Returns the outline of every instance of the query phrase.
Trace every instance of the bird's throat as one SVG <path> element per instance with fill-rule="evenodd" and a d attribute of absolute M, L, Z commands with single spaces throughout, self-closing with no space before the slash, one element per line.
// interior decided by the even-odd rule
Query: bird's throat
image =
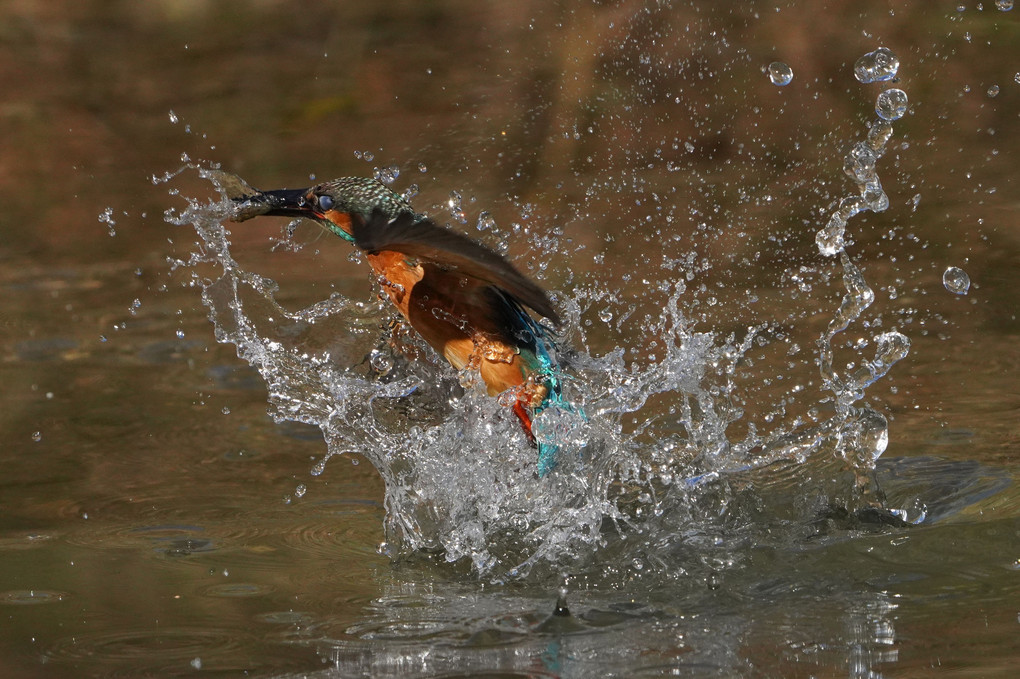
<path fill-rule="evenodd" d="M 334 234 L 350 242 L 354 242 L 351 225 L 352 221 L 351 216 L 347 213 L 335 209 L 326 211 L 323 215 L 327 226 Z"/>

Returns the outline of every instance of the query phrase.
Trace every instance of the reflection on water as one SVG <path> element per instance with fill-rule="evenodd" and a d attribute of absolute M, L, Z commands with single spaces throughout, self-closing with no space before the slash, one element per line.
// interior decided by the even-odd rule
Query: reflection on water
<path fill-rule="evenodd" d="M 1016 153 L 1015 15 L 1002 2 L 918 8 L 875 1 L 783 4 L 525 2 L 488 5 L 311 3 L 302 13 L 274 0 L 240 8 L 201 0 L 182 4 L 12 3 L 0 9 L 0 73 L 7 97 L 0 113 L 7 153 L 0 155 L 0 344 L 4 389 L 0 533 L 0 665 L 10 677 L 217 674 L 260 676 L 755 676 L 1012 675 L 1016 662 L 1017 537 L 1020 506 L 1013 456 L 1016 438 Z M 590 419 L 549 418 L 544 435 L 567 441 L 571 454 L 546 484 L 533 477 L 534 455 L 497 402 L 468 388 L 411 337 L 395 352 L 382 329 L 391 313 L 344 244 L 283 223 L 220 228 L 216 191 L 193 170 L 153 185 L 169 168 L 213 163 L 265 186 L 306 185 L 310 176 L 382 176 L 424 211 L 502 251 L 550 289 L 568 320 L 563 338 L 572 391 Z M 164 222 L 166 208 L 198 221 L 201 231 Z M 555 615 L 561 587 L 570 616 Z"/>
<path fill-rule="evenodd" d="M 440 610 L 450 617 L 400 622 L 400 612 L 386 608 L 386 627 L 356 629 L 363 641 L 334 643 L 321 649 L 333 666 L 312 676 L 341 676 L 390 677 L 432 674 L 436 676 L 652 676 L 729 676 L 751 674 L 764 662 L 786 677 L 842 665 L 848 677 L 875 677 L 898 660 L 894 620 L 897 607 L 886 594 L 876 593 L 864 598 L 851 594 L 839 604 L 840 613 L 835 618 L 814 620 L 812 633 L 805 634 L 803 620 L 776 609 L 777 627 L 771 630 L 757 629 L 724 603 L 723 610 L 698 618 L 643 602 L 621 601 L 587 609 L 567 619 L 525 608 L 511 597 L 499 603 L 499 613 L 478 615 L 497 603 L 471 598 L 471 616 L 465 603 L 460 616 L 449 601 L 429 601 L 429 610 Z M 838 642 L 820 641 L 836 637 Z"/>

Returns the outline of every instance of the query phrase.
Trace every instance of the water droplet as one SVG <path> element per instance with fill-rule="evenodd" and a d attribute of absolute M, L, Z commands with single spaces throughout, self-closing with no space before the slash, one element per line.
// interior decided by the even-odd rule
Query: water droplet
<path fill-rule="evenodd" d="M 769 64 L 767 70 L 770 81 L 775 85 L 780 86 L 788 85 L 793 80 L 793 72 L 790 66 L 782 62 L 777 61 Z"/>
<path fill-rule="evenodd" d="M 875 153 L 870 146 L 864 142 L 857 142 L 847 154 L 844 160 L 844 172 L 850 177 L 860 182 L 867 181 L 875 172 L 875 168 L 877 160 Z"/>
<path fill-rule="evenodd" d="M 833 256 L 843 249 L 844 243 L 844 236 L 846 221 L 838 212 L 834 212 L 825 227 L 817 232 L 816 237 L 816 244 L 821 254 L 827 256 Z"/>
<path fill-rule="evenodd" d="M 304 496 L 307 491 L 307 487 L 303 484 L 299 484 L 296 488 L 294 493 L 296 497 L 300 498 Z"/>
<path fill-rule="evenodd" d="M 880 47 L 874 51 L 867 54 L 858 59 L 854 66 L 854 74 L 858 81 L 865 83 L 890 80 L 895 77 L 899 66 L 899 60 L 890 50 L 884 47 Z"/>
<path fill-rule="evenodd" d="M 846 440 L 848 445 L 847 453 L 855 454 L 858 460 L 868 466 L 873 466 L 875 462 L 885 451 L 888 445 L 888 426 L 887 419 L 878 412 L 865 407 L 861 412 L 857 420 L 848 428 Z"/>
<path fill-rule="evenodd" d="M 598 316 L 603 322 L 607 323 L 611 321 L 614 316 L 608 307 L 599 312 Z"/>
<path fill-rule="evenodd" d="M 458 381 L 461 387 L 467 390 L 469 390 L 477 384 L 477 375 L 470 369 L 465 369 L 458 372 Z"/>
<path fill-rule="evenodd" d="M 108 228 L 108 232 L 111 237 L 117 236 L 115 226 L 116 222 L 113 218 L 113 207 L 106 207 L 98 217 L 99 222 L 107 224 Z"/>
<path fill-rule="evenodd" d="M 999 94 L 1000 90 L 999 85 L 991 85 L 987 90 L 987 96 L 991 98 L 995 97 Z"/>
<path fill-rule="evenodd" d="M 530 522 L 525 514 L 515 514 L 510 521 L 511 526 L 516 530 L 522 533 L 528 529 Z"/>
<path fill-rule="evenodd" d="M 514 347 L 506 345 L 500 342 L 490 342 L 485 340 L 477 341 L 476 348 L 487 362 L 511 364 L 520 351 Z"/>
<path fill-rule="evenodd" d="M 170 109 L 169 114 L 169 119 L 172 124 L 177 124 L 179 121 L 178 117 L 174 111 Z"/>
<path fill-rule="evenodd" d="M 227 415 L 229 415 L 231 411 L 229 407 L 225 406 L 221 409 L 222 414 Z"/>
<path fill-rule="evenodd" d="M 386 375 L 392 370 L 393 364 L 392 358 L 387 354 L 378 350 L 374 350 L 370 355 L 370 364 L 375 371 L 381 375 Z"/>
<path fill-rule="evenodd" d="M 1014 5 L 1014 0 L 996 0 L 996 8 L 1003 12 L 1012 10 Z"/>
<path fill-rule="evenodd" d="M 418 164 L 418 170 L 422 173 L 426 173 L 428 169 L 425 163 L 423 162 Z"/>
<path fill-rule="evenodd" d="M 496 226 L 496 222 L 489 212 L 483 210 L 479 215 L 477 225 L 477 230 L 482 231 L 491 229 Z"/>
<path fill-rule="evenodd" d="M 42 435 L 40 431 L 35 431 L 31 436 L 32 441 L 36 442 L 40 442 L 42 438 Z"/>
<path fill-rule="evenodd" d="M 876 100 L 876 112 L 881 119 L 889 121 L 896 120 L 903 116 L 906 111 L 908 102 L 907 95 L 903 90 L 892 88 L 881 93 Z"/>
<path fill-rule="evenodd" d="M 870 149 L 873 151 L 876 158 L 881 156 L 884 152 L 885 147 L 893 133 L 893 126 L 889 121 L 879 120 L 874 122 L 868 132 L 867 143 Z"/>
<path fill-rule="evenodd" d="M 862 187 L 861 196 L 863 202 L 866 208 L 876 212 L 881 212 L 886 210 L 889 205 L 888 195 L 884 191 L 878 178 L 876 175 Z"/>
<path fill-rule="evenodd" d="M 448 206 L 451 217 L 459 222 L 463 224 L 467 222 L 466 213 L 462 206 L 462 195 L 457 191 L 451 191 L 448 200 Z"/>
<path fill-rule="evenodd" d="M 190 665 L 193 669 L 197 670 L 201 670 L 202 666 L 202 661 L 200 657 L 196 657 L 191 660 Z"/>
<path fill-rule="evenodd" d="M 566 444 L 585 445 L 588 434 L 585 419 L 577 414 L 557 407 L 547 407 L 533 422 L 533 432 L 538 442 L 553 445 L 561 445 Z"/>
<path fill-rule="evenodd" d="M 968 293 L 971 282 L 968 274 L 960 268 L 955 266 L 950 266 L 945 271 L 943 275 L 943 283 L 946 289 L 951 292 L 958 295 L 964 295 Z"/>
<path fill-rule="evenodd" d="M 858 196 L 846 196 L 840 201 L 837 213 L 844 223 L 861 212 L 864 208 L 864 201 Z"/>
<path fill-rule="evenodd" d="M 875 343 L 877 347 L 875 359 L 872 364 L 886 367 L 886 369 L 903 358 L 908 354 L 910 347 L 910 341 L 908 337 L 897 331 L 892 331 L 878 335 L 874 339 Z"/>
<path fill-rule="evenodd" d="M 185 335 L 185 334 L 184 330 L 178 329 L 175 334 L 178 339 L 184 339 Z"/>
<path fill-rule="evenodd" d="M 374 173 L 375 178 L 381 182 L 388 185 L 391 184 L 399 177 L 400 171 L 399 167 L 395 165 L 392 165 L 384 168 L 377 168 Z"/>

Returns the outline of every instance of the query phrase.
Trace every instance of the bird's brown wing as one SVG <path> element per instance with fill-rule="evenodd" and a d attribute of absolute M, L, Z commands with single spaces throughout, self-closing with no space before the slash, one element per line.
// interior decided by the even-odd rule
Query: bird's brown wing
<path fill-rule="evenodd" d="M 368 219 L 353 214 L 351 229 L 356 245 L 367 252 L 396 251 L 412 257 L 427 260 L 446 268 L 454 268 L 463 274 L 488 283 L 503 290 L 521 303 L 533 309 L 556 324 L 560 324 L 560 318 L 543 289 L 522 274 L 502 256 L 462 235 L 409 213 L 403 213 L 391 220 L 377 209 Z"/>

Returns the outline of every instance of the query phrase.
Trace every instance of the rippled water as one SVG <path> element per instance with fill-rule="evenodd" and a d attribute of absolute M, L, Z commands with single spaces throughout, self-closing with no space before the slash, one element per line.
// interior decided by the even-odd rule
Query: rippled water
<path fill-rule="evenodd" d="M 241 13 L 202 2 L 112 13 L 98 5 L 5 8 L 0 47 L 18 68 L 4 74 L 12 99 L 0 112 L 12 162 L 0 165 L 3 307 L 5 473 L 0 496 L 0 663 L 6 676 L 747 676 L 1011 676 L 1017 659 L 1016 366 L 1016 99 L 1007 2 L 918 9 L 881 3 L 718 6 L 708 3 L 521 5 L 379 9 L 320 5 L 299 16 L 271 1 Z M 390 345 L 392 310 L 349 245 L 305 225 L 269 220 L 230 224 L 216 166 L 262 188 L 297 187 L 341 175 L 377 176 L 435 219 L 500 250 L 551 291 L 563 323 L 564 392 L 586 417 L 550 408 L 536 424 L 565 451 L 560 466 L 544 480 L 513 416 L 409 333 Z M 432 35 L 462 36 L 439 50 Z"/>

